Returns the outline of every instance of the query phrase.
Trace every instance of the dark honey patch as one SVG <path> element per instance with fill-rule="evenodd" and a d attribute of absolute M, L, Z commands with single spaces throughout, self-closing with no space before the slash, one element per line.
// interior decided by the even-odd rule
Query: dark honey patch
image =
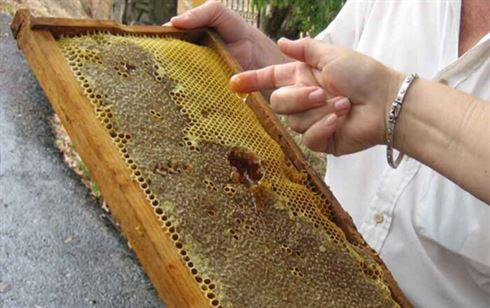
<path fill-rule="evenodd" d="M 231 150 L 228 155 L 228 160 L 231 166 L 235 167 L 238 173 L 237 177 L 234 179 L 238 182 L 250 186 L 255 185 L 264 177 L 264 172 L 261 166 L 261 162 L 254 154 L 241 149 L 236 148 Z"/>

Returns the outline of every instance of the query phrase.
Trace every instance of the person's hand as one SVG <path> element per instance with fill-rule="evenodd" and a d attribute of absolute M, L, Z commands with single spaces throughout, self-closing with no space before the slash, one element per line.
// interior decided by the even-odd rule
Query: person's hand
<path fill-rule="evenodd" d="M 402 74 L 392 70 L 371 58 L 348 49 L 340 48 L 308 38 L 295 41 L 281 39 L 278 43 L 280 50 L 288 56 L 297 60 L 297 62 L 271 66 L 258 70 L 245 72 L 232 77 L 230 84 L 232 90 L 245 93 L 268 89 L 276 89 L 271 95 L 271 108 L 277 113 L 287 115 L 291 128 L 303 134 L 303 143 L 312 150 L 341 155 L 356 152 L 384 142 L 387 110 L 389 105 L 394 98 L 403 78 Z"/>
<path fill-rule="evenodd" d="M 237 13 L 227 8 L 221 3 L 217 1 L 209 1 L 200 6 L 175 17 L 170 20 L 170 24 L 176 28 L 191 29 L 202 27 L 211 27 L 215 29 L 221 37 L 231 53 L 237 60 L 244 69 L 255 69 L 275 64 L 287 62 L 288 60 L 279 50 L 274 42 L 256 28 L 249 24 Z"/>

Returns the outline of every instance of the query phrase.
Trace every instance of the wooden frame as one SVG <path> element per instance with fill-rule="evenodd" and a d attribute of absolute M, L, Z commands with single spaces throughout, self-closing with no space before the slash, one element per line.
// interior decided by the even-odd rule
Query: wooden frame
<path fill-rule="evenodd" d="M 234 72 L 238 72 L 242 69 L 229 53 L 217 35 L 209 29 L 185 31 L 172 28 L 156 26 L 126 26 L 110 21 L 58 19 L 50 18 L 33 18 L 27 10 L 18 10 L 11 27 L 19 47 L 23 52 L 54 110 L 59 116 L 78 152 L 89 169 L 94 179 L 99 185 L 102 194 L 107 201 L 116 220 L 135 251 L 140 261 L 163 301 L 170 307 L 204 307 L 210 305 L 182 260 L 169 236 L 163 232 L 144 194 L 131 178 L 130 173 L 108 134 L 95 116 L 93 108 L 57 46 L 56 39 L 63 35 L 73 35 L 99 31 L 105 31 L 115 34 L 137 34 L 170 35 L 199 44 L 210 46 L 219 53 Z M 255 92 L 249 100 L 249 104 L 266 130 L 281 146 L 298 169 L 306 170 L 319 190 L 332 202 L 336 218 L 334 222 L 344 231 L 349 242 L 360 246 L 382 266 L 393 297 L 402 307 L 412 307 L 379 257 L 365 242 L 355 227 L 350 216 L 345 212 L 322 180 L 316 176 L 287 132 L 274 115 L 261 95 Z"/>

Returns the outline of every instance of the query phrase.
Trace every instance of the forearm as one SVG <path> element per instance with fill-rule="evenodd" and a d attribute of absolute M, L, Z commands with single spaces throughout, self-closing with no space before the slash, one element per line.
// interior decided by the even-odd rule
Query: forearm
<path fill-rule="evenodd" d="M 485 202 L 490 203 L 490 104 L 468 94 L 452 89 L 434 81 L 416 80 L 408 92 L 396 126 L 395 139 L 395 147 L 401 151 L 427 165 L 453 181 L 472 194 Z"/>

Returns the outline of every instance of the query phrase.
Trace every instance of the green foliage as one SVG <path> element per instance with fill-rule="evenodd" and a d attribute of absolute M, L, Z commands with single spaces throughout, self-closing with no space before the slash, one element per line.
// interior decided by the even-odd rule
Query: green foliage
<path fill-rule="evenodd" d="M 290 12 L 286 19 L 283 23 L 283 27 L 297 27 L 300 32 L 313 36 L 317 34 L 325 28 L 333 19 L 344 4 L 345 0 L 252 0 L 253 4 L 258 11 L 265 10 L 269 5 L 271 9 L 285 9 L 289 8 Z"/>

